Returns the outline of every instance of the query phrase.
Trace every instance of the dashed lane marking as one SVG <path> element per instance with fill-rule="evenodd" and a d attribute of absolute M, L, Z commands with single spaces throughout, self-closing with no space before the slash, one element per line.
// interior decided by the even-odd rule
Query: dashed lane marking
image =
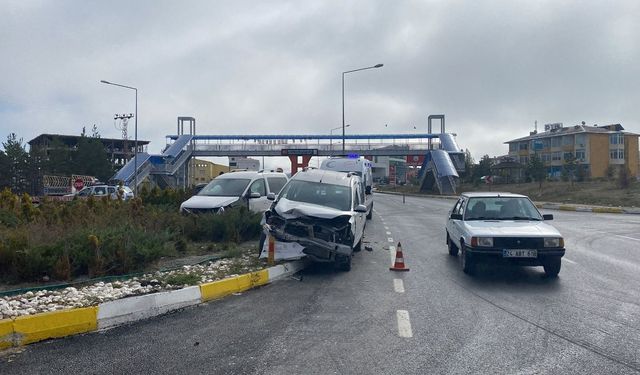
<path fill-rule="evenodd" d="M 569 263 L 573 264 L 577 264 L 577 262 L 571 260 L 565 257 L 564 257 L 561 259 Z"/>
<path fill-rule="evenodd" d="M 405 291 L 403 281 L 402 279 L 394 279 L 394 288 L 395 292 L 400 293 L 404 293 Z"/>
<path fill-rule="evenodd" d="M 412 331 L 409 314 L 407 310 L 397 310 L 397 315 L 398 333 L 400 337 L 409 338 L 413 337 Z"/>
<path fill-rule="evenodd" d="M 389 230 L 389 227 L 387 226 L 383 227 L 386 229 L 384 230 Z"/>
<path fill-rule="evenodd" d="M 388 242 L 389 242 L 393 243 L 394 241 L 392 237 L 388 237 Z"/>
<path fill-rule="evenodd" d="M 395 246 L 389 246 L 390 253 L 389 251 L 390 257 L 390 266 L 393 266 L 395 262 L 396 250 Z"/>
<path fill-rule="evenodd" d="M 391 232 L 390 231 L 386 231 L 387 236 L 388 235 L 391 235 Z"/>

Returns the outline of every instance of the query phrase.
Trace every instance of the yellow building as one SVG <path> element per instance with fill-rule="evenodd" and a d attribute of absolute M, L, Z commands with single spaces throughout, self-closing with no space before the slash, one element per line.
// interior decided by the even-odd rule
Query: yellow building
<path fill-rule="evenodd" d="M 214 178 L 223 173 L 227 173 L 229 171 L 229 167 L 224 165 L 220 165 L 215 163 L 204 160 L 192 158 L 189 163 L 189 185 L 192 186 L 203 183 L 208 183 Z"/>
<path fill-rule="evenodd" d="M 546 124 L 544 132 L 532 132 L 529 136 L 505 142 L 509 145 L 509 154 L 515 161 L 525 165 L 529 162 L 530 157 L 535 153 L 540 157 L 547 168 L 549 177 L 560 177 L 566 161 L 575 158 L 587 178 L 595 178 L 606 177 L 608 172 L 626 168 L 634 178 L 639 176 L 639 151 L 638 134 L 626 132 L 620 124 L 615 124 L 603 126 L 594 126 L 580 125 L 565 127 L 560 123 Z"/>

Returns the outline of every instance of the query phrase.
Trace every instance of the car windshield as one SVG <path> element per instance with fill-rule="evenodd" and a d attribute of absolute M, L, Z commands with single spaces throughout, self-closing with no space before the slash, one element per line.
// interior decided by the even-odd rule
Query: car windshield
<path fill-rule="evenodd" d="M 245 190 L 251 179 L 227 178 L 220 178 L 213 180 L 196 195 L 203 196 L 240 196 Z"/>
<path fill-rule="evenodd" d="M 537 209 L 529 199 L 524 197 L 475 197 L 469 199 L 464 216 L 464 220 L 532 220 L 541 221 L 542 217 Z"/>
<path fill-rule="evenodd" d="M 344 186 L 297 180 L 293 180 L 288 183 L 281 192 L 280 197 L 293 201 L 308 203 L 329 207 L 344 211 L 351 210 L 351 190 L 348 186 Z"/>

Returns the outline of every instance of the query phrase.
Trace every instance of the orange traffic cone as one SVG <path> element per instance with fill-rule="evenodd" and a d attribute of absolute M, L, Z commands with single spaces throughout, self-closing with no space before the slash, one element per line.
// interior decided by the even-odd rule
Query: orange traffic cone
<path fill-rule="evenodd" d="M 402 250 L 401 245 L 400 241 L 397 245 L 396 253 L 396 257 L 394 265 L 390 268 L 390 270 L 397 271 L 409 271 L 409 268 L 405 267 Z"/>

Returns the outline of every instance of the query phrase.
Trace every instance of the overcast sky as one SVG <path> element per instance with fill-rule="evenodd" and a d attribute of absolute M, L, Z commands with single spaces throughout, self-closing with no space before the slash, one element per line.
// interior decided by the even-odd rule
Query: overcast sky
<path fill-rule="evenodd" d="M 507 154 L 505 141 L 527 135 L 538 121 L 539 127 L 551 122 L 599 124 L 621 123 L 627 131 L 640 132 L 640 1 L 144 1 L 0 1 L 0 137 L 2 141 L 13 131 L 26 142 L 41 133 L 79 134 L 83 126 L 97 125 L 102 137 L 121 137 L 112 120 L 115 113 L 134 112 L 134 92 L 98 83 L 102 79 L 139 88 L 138 138 L 151 141 L 149 152 L 158 154 L 165 145 L 165 135 L 176 133 L 176 116 L 195 116 L 199 134 L 325 134 L 341 124 L 341 71 L 383 63 L 385 67 L 347 75 L 345 101 L 349 133 L 396 133 L 426 131 L 428 114 L 445 114 L 447 131 L 457 133 L 459 146 L 470 149 L 474 157 Z"/>

